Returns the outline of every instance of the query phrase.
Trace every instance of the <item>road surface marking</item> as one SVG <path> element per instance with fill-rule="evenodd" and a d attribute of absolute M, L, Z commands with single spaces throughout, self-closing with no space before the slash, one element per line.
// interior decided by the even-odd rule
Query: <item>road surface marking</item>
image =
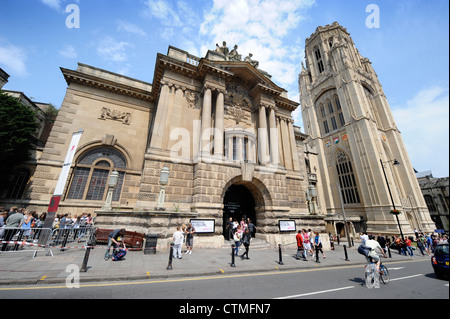
<path fill-rule="evenodd" d="M 359 265 L 337 266 L 323 267 L 325 268 L 301 269 L 297 270 L 269 272 L 256 273 L 233 275 L 225 275 L 206 277 L 196 277 L 173 279 L 167 279 L 151 281 L 135 281 L 131 282 L 109 283 L 84 284 L 80 284 L 80 288 L 95 287 L 121 286 L 124 285 L 143 285 L 163 283 L 167 283 L 191 281 L 209 280 L 220 279 L 249 277 L 262 276 L 279 275 L 310 272 L 330 270 L 334 270 L 356 268 L 362 268 L 365 266 L 360 264 Z M 59 289 L 67 289 L 67 286 L 52 286 L 44 287 L 40 286 L 36 287 L 29 287 L 14 287 L 0 288 L 0 291 L 25 290 Z M 419 260 L 417 261 L 406 261 L 390 262 L 385 264 L 387 264 L 418 262 L 429 261 L 427 260 Z"/>
<path fill-rule="evenodd" d="M 295 295 L 288 296 L 275 298 L 273 299 L 289 299 L 296 298 L 313 295 L 321 294 L 331 292 L 339 291 L 348 289 L 355 288 L 355 286 L 347 286 L 349 287 L 345 287 L 339 288 L 326 290 L 322 291 L 307 293 Z"/>
<path fill-rule="evenodd" d="M 399 267 L 395 268 L 389 268 L 389 270 L 400 270 L 406 268 L 404 267 Z"/>
<path fill-rule="evenodd" d="M 415 275 L 409 276 L 399 278 L 391 279 L 390 280 L 390 281 L 394 281 L 406 279 L 412 278 L 416 277 L 423 276 L 423 274 L 419 274 Z"/>

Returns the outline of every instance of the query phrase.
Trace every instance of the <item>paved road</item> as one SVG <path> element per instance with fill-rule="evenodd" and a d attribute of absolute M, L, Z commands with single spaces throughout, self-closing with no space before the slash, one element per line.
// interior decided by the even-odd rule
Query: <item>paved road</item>
<path fill-rule="evenodd" d="M 363 266 L 359 265 L 351 265 L 339 267 L 325 267 L 313 269 L 268 272 L 253 274 L 243 274 L 208 276 L 189 278 L 177 278 L 158 280 L 146 280 L 123 282 L 82 283 L 79 288 L 68 289 L 65 285 L 55 286 L 6 286 L 0 288 L 0 299 L 17 298 L 59 298 L 64 299 L 81 298 L 85 299 L 106 298 L 121 299 L 134 298 L 157 299 L 179 299 L 177 304 L 183 305 L 191 299 L 203 299 L 205 304 L 209 304 L 207 300 L 220 299 L 243 302 L 271 299 L 362 299 L 449 299 L 448 281 L 436 279 L 428 260 L 385 262 L 391 273 L 391 283 L 386 286 L 382 285 L 377 289 L 369 289 L 365 287 Z M 177 311 L 177 307 L 172 307 L 170 311 Z M 219 307 L 220 311 L 224 311 L 223 307 Z"/>

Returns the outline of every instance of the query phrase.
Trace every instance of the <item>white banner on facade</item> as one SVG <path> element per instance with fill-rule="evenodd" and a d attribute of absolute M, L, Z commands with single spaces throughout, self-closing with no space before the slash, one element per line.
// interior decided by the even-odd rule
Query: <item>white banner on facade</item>
<path fill-rule="evenodd" d="M 79 132 L 73 133 L 73 135 L 62 169 L 55 189 L 54 196 L 59 195 L 63 195 L 66 182 L 67 182 L 68 177 L 72 163 L 75 154 L 81 137 L 83 133 L 82 129 Z"/>

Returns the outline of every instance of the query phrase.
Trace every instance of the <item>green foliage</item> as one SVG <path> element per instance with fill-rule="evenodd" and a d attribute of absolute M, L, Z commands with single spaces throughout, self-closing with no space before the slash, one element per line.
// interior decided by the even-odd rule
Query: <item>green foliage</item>
<path fill-rule="evenodd" d="M 2 180 L 9 175 L 13 167 L 29 159 L 29 152 L 33 144 L 33 134 L 38 128 L 33 111 L 23 104 L 19 103 L 17 99 L 7 95 L 0 91 L 0 179 Z"/>

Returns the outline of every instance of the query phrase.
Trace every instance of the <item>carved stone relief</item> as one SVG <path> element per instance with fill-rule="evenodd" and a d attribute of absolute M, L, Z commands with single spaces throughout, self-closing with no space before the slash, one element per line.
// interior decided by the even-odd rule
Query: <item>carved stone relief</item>
<path fill-rule="evenodd" d="M 123 112 L 115 110 L 112 110 L 108 108 L 104 107 L 101 112 L 99 119 L 104 120 L 108 120 L 121 121 L 123 125 L 124 124 L 126 125 L 130 125 L 131 121 L 131 113 L 127 112 Z"/>

